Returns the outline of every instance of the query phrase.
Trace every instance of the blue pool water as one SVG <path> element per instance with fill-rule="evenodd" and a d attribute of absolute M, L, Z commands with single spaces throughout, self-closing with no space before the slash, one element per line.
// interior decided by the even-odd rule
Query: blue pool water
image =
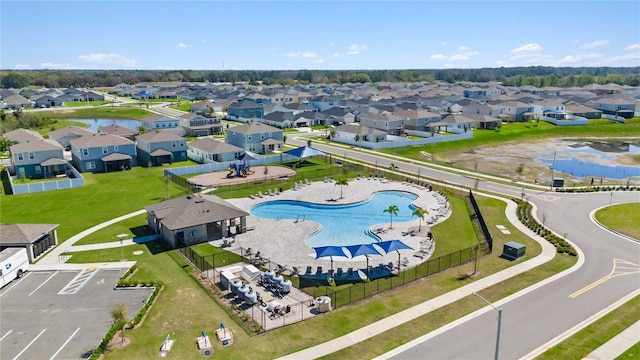
<path fill-rule="evenodd" d="M 358 203 L 343 205 L 335 205 L 315 204 L 301 201 L 283 200 L 271 201 L 254 206 L 251 210 L 252 215 L 270 219 L 296 219 L 308 221 L 314 221 L 322 224 L 322 230 L 312 236 L 309 241 L 309 246 L 314 247 L 334 245 L 343 246 L 375 242 L 378 238 L 369 233 L 369 228 L 377 223 L 384 229 L 388 228 L 391 218 L 390 214 L 383 211 L 393 205 L 399 206 L 398 216 L 393 216 L 393 224 L 408 221 L 417 218 L 411 215 L 415 208 L 412 204 L 417 198 L 416 194 L 400 191 L 382 191 L 374 194 L 368 200 Z"/>
<path fill-rule="evenodd" d="M 125 120 L 117 119 L 119 120 L 111 119 L 68 119 L 75 122 L 84 123 L 89 125 L 88 129 L 97 132 L 100 127 L 116 124 L 125 127 L 129 129 L 134 130 L 142 124 L 139 120 L 129 120 L 123 119 Z"/>

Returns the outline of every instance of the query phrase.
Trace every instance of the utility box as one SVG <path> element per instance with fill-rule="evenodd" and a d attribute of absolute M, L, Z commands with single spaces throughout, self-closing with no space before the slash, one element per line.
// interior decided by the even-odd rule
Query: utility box
<path fill-rule="evenodd" d="M 501 257 L 511 260 L 515 260 L 520 257 L 524 256 L 526 251 L 526 245 L 522 244 L 512 241 L 508 241 L 510 242 L 505 243 L 503 247 L 503 253 Z"/>
<path fill-rule="evenodd" d="M 560 188 L 564 186 L 564 179 L 562 178 L 553 178 L 553 180 L 552 187 L 556 188 Z"/>

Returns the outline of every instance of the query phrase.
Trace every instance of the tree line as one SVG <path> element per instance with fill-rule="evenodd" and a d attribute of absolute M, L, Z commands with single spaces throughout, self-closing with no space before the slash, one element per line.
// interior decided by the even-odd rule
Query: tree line
<path fill-rule="evenodd" d="M 426 81 L 431 83 L 444 81 L 452 83 L 461 82 L 499 82 L 507 86 L 564 87 L 583 86 L 591 84 L 605 84 L 612 83 L 621 85 L 640 86 L 640 67 L 555 67 L 534 66 L 526 67 L 462 69 L 369 70 L 228 70 L 224 71 L 208 70 L 161 70 L 11 70 L 0 70 L 1 84 L 2 88 L 21 88 L 31 86 L 51 88 L 84 87 L 112 87 L 121 83 L 134 84 L 142 82 L 225 82 L 234 83 L 243 82 L 253 84 L 262 83 L 268 85 L 276 84 L 287 85 L 317 83 L 331 83 L 412 82 Z"/>

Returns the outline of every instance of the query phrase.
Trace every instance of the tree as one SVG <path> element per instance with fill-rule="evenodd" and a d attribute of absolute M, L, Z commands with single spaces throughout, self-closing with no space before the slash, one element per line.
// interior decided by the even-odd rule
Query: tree
<path fill-rule="evenodd" d="M 312 143 L 312 141 L 313 140 L 309 139 L 307 141 L 307 146 L 310 147 L 311 147 Z"/>
<path fill-rule="evenodd" d="M 110 314 L 113 322 L 113 325 L 120 329 L 121 329 L 121 342 L 124 343 L 124 332 L 127 321 L 127 307 L 123 304 L 117 304 L 110 310 Z"/>
<path fill-rule="evenodd" d="M 4 151 L 9 151 L 10 146 L 14 143 L 10 140 L 6 138 L 0 136 L 0 151 L 6 152 Z"/>
<path fill-rule="evenodd" d="M 268 174 L 268 167 L 266 166 L 264 166 L 264 169 L 263 171 L 265 182 Z"/>
<path fill-rule="evenodd" d="M 147 133 L 149 129 L 148 128 L 148 127 L 144 125 L 140 125 L 135 129 L 139 132 L 138 133 L 142 135 L 143 134 Z"/>
<path fill-rule="evenodd" d="M 346 178 L 336 179 L 335 185 L 340 185 L 341 191 L 340 199 L 343 199 L 343 186 L 347 186 L 349 185 L 348 182 Z"/>
<path fill-rule="evenodd" d="M 286 143 L 287 139 L 287 135 L 283 135 L 283 143 Z"/>
<path fill-rule="evenodd" d="M 428 211 L 425 209 L 421 207 L 417 207 L 412 213 L 412 216 L 417 216 L 420 218 L 419 225 L 419 233 L 421 230 L 421 224 L 424 219 L 424 215 L 428 214 Z"/>
<path fill-rule="evenodd" d="M 516 168 L 515 171 L 518 175 L 518 179 L 520 179 L 525 168 L 524 163 L 520 163 Z"/>
<path fill-rule="evenodd" d="M 395 180 L 395 172 L 398 168 L 399 167 L 394 164 L 395 163 L 390 163 L 389 168 L 392 174 L 393 180 Z"/>
<path fill-rule="evenodd" d="M 11 88 L 18 89 L 26 87 L 30 84 L 31 80 L 26 76 L 23 75 L 16 72 L 12 72 L 7 75 L 2 77 L 1 84 L 2 88 Z"/>
<path fill-rule="evenodd" d="M 354 140 L 357 144 L 358 142 L 361 148 L 361 144 L 360 142 L 361 138 L 359 134 L 357 134 L 354 136 Z"/>
<path fill-rule="evenodd" d="M 399 209 L 397 205 L 390 205 L 388 208 L 383 210 L 383 213 L 389 213 L 390 215 L 390 229 L 392 229 L 392 220 L 394 215 L 397 216 L 399 211 Z"/>

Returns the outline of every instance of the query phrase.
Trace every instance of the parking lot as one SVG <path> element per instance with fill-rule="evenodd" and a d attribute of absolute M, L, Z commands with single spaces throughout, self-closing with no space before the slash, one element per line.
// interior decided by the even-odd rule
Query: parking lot
<path fill-rule="evenodd" d="M 19 280 L 15 280 L 0 290 L 0 358 L 5 359 L 83 359 L 88 357 L 93 349 L 97 347 L 112 324 L 110 311 L 116 304 L 126 304 L 129 319 L 134 318 L 154 289 L 148 288 L 141 288 L 133 290 L 115 290 L 114 286 L 126 269 L 104 269 L 89 266 L 83 270 L 69 271 L 29 272 Z"/>

